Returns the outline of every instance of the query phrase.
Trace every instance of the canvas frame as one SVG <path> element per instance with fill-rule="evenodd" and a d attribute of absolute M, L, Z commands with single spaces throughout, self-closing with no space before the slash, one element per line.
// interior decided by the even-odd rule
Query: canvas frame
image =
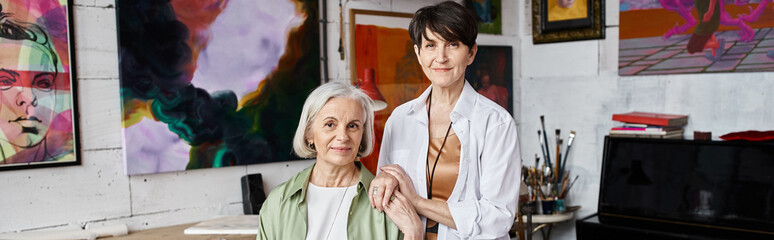
<path fill-rule="evenodd" d="M 516 112 L 516 107 L 514 103 L 513 68 L 513 47 L 508 45 L 478 45 L 478 51 L 475 60 L 466 69 L 465 78 L 473 87 L 476 91 L 480 91 L 482 85 L 480 77 L 476 71 L 487 71 L 490 76 L 491 85 L 506 88 L 508 94 L 506 106 L 502 106 L 500 101 L 493 99 L 488 95 L 484 93 L 479 93 L 488 98 L 502 107 L 512 115 Z M 498 69 L 495 57 L 500 52 L 504 58 L 502 64 L 503 69 Z"/>
<path fill-rule="evenodd" d="M 533 44 L 561 42 L 597 39 L 605 39 L 605 14 L 604 3 L 600 0 L 588 0 L 588 4 L 587 9 L 588 13 L 586 18 L 551 22 L 548 21 L 548 0 L 532 0 L 532 21 Z"/>
<path fill-rule="evenodd" d="M 72 0 L 67 0 L 66 14 L 65 14 L 67 26 L 67 45 L 69 49 L 67 56 L 69 64 L 70 100 L 71 107 L 70 105 L 73 138 L 72 143 L 74 157 L 72 161 L 51 161 L 35 162 L 23 164 L 0 164 L 0 171 L 54 167 L 82 165 L 80 148 L 79 133 L 78 109 L 77 82 L 75 47 L 74 26 L 75 21 L 73 17 L 74 1 Z M 65 56 L 59 55 L 60 59 Z M 4 9 L 3 11 L 8 11 Z"/>
<path fill-rule="evenodd" d="M 303 44 L 295 49 L 303 49 L 312 45 L 303 45 L 311 41 L 311 36 L 317 38 L 319 51 L 297 52 L 302 54 L 296 58 L 291 54 L 281 54 L 279 61 L 290 59 L 297 62 L 286 61 L 284 67 L 276 67 L 263 79 L 267 81 L 260 95 L 252 93 L 235 99 L 242 102 L 238 108 L 225 110 L 225 113 L 210 115 L 210 119 L 214 118 L 224 124 L 217 125 L 223 134 L 205 140 L 206 144 L 193 144 L 182 137 L 174 139 L 189 145 L 187 157 L 162 158 L 149 162 L 157 165 L 168 164 L 163 167 L 147 168 L 148 162 L 140 162 L 143 158 L 133 153 L 142 152 L 136 150 L 132 152 L 128 150 L 139 137 L 129 138 L 129 128 L 138 122 L 127 124 L 126 118 L 127 106 L 131 107 L 132 101 L 139 102 L 159 101 L 149 96 L 125 94 L 126 83 L 129 75 L 124 63 L 126 61 L 123 56 L 128 54 L 122 51 L 124 46 L 133 46 L 138 42 L 145 43 L 149 41 L 131 39 L 132 36 L 145 36 L 141 34 L 130 34 L 141 28 L 131 28 L 132 24 L 121 25 L 124 19 L 133 19 L 131 14 L 144 11 L 135 11 L 134 7 L 136 0 L 117 1 L 116 10 L 118 31 L 119 59 L 119 79 L 122 85 L 121 94 L 124 109 L 122 109 L 123 125 L 124 155 L 125 175 L 135 175 L 152 174 L 234 166 L 246 166 L 250 164 L 303 160 L 292 151 L 292 141 L 303 104 L 308 94 L 315 88 L 328 81 L 326 40 L 327 0 L 307 0 L 298 2 L 316 2 L 316 16 L 307 18 L 303 23 L 310 27 L 296 27 L 293 34 L 309 34 L 306 36 L 296 35 L 295 44 Z M 224 102 L 214 97 L 219 90 L 189 83 L 188 87 L 178 87 L 172 90 L 181 92 L 181 97 L 207 95 L 208 106 L 213 106 L 212 102 L 231 103 L 227 97 Z M 209 113 L 205 111 L 190 111 L 186 109 L 196 109 L 183 104 L 178 108 L 187 112 L 173 114 L 183 116 L 187 114 L 194 116 L 188 119 L 196 119 L 199 112 Z M 173 153 L 179 143 L 160 142 L 169 145 L 167 149 L 152 149 L 159 153 Z M 238 157 L 234 154 L 220 158 L 215 154 L 234 150 L 244 154 Z M 176 71 L 186 71 L 172 64 L 168 64 L 164 66 Z M 314 21 L 315 27 L 319 29 L 312 35 L 310 20 Z M 151 119 L 161 124 L 172 125 L 159 119 Z M 272 81 L 267 80 L 271 74 L 278 74 Z M 164 134 L 172 133 L 183 136 L 165 128 Z M 242 144 L 232 140 L 249 141 L 249 144 Z M 312 59 L 316 60 L 316 65 L 309 67 Z M 282 44 L 289 44 L 287 35 Z M 321 76 L 312 75 L 313 70 Z M 142 56 L 136 52 L 131 52 L 137 56 Z M 270 29 L 257 27 L 252 29 Z M 195 88 L 195 92 L 186 90 Z M 182 18 L 174 20 L 182 22 Z M 264 4 L 264 8 L 271 6 Z M 226 139 L 233 139 L 227 143 Z M 236 161 L 227 161 L 232 158 Z M 179 166 L 184 161 L 188 162 Z M 292 79 L 297 82 L 288 81 Z M 177 1 L 184 2 L 189 0 Z"/>
<path fill-rule="evenodd" d="M 351 82 L 356 85 L 361 83 L 358 74 L 358 70 L 375 64 L 380 65 L 384 64 L 393 66 L 395 71 L 406 71 L 400 74 L 407 74 L 411 76 L 398 78 L 396 72 L 392 79 L 388 76 L 393 74 L 390 66 L 380 70 L 378 65 L 375 71 L 374 84 L 384 97 L 388 108 L 374 112 L 374 133 L 375 137 L 374 150 L 371 154 L 360 159 L 364 166 L 375 174 L 378 160 L 378 153 L 385 124 L 395 107 L 419 96 L 430 84 L 422 72 L 413 48 L 413 44 L 408 35 L 408 29 L 413 13 L 405 13 L 355 9 L 349 9 L 349 43 L 348 47 L 350 59 Z M 357 46 L 360 37 L 365 37 L 366 35 L 357 36 L 358 25 L 366 25 L 389 30 L 396 30 L 402 33 L 391 33 L 391 39 L 383 42 L 397 43 L 395 39 L 400 39 L 406 48 L 397 48 L 388 50 L 391 54 L 380 54 L 370 55 L 368 51 L 373 51 L 376 46 L 384 46 L 379 43 L 375 45 Z M 394 54 L 403 55 L 398 60 Z M 369 58 L 358 60 L 358 56 Z M 381 41 L 386 38 L 377 38 Z"/>
<path fill-rule="evenodd" d="M 774 37 L 770 30 L 774 28 L 774 20 L 769 1 L 752 1 L 716 2 L 718 14 L 711 14 L 709 21 L 704 21 L 705 11 L 711 2 L 707 1 L 663 1 L 621 0 L 618 10 L 619 25 L 617 34 L 618 76 L 624 77 L 652 75 L 703 74 L 774 72 L 774 51 L 771 47 Z M 660 48 L 664 50 L 651 51 Z"/>
<path fill-rule="evenodd" d="M 411 19 L 414 15 L 410 13 L 390 12 L 373 10 L 355 9 L 349 9 L 349 18 L 350 22 L 349 29 L 349 39 L 350 67 L 351 81 L 356 82 L 358 78 L 357 75 L 357 61 L 355 53 L 356 53 L 357 47 L 355 43 L 356 39 L 356 25 L 358 24 L 357 17 L 360 16 L 365 16 L 382 18 L 386 21 L 396 18 L 406 18 Z"/>
<path fill-rule="evenodd" d="M 463 1 L 466 8 L 474 12 L 477 18 L 479 34 L 485 34 L 502 35 L 502 23 L 503 19 L 502 8 L 502 0 L 493 0 L 489 1 L 491 4 L 491 9 L 490 9 L 493 13 L 490 12 L 490 16 L 494 16 L 491 23 L 486 23 L 482 22 L 480 18 L 483 17 L 477 10 L 472 0 Z"/>

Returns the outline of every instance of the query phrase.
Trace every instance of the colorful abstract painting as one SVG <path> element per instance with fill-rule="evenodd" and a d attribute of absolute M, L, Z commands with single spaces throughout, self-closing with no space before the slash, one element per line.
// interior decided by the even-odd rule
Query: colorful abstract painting
<path fill-rule="evenodd" d="M 494 34 L 502 34 L 502 23 L 501 0 L 465 0 L 465 6 L 476 14 L 478 22 L 479 33 Z"/>
<path fill-rule="evenodd" d="M 299 159 L 291 152 L 292 140 L 304 100 L 311 91 L 322 82 L 320 50 L 319 3 L 313 0 L 118 0 L 117 7 L 119 38 L 119 57 L 126 171 L 129 175 L 221 167 Z"/>
<path fill-rule="evenodd" d="M 373 69 L 374 79 L 378 90 L 384 98 L 388 108 L 375 112 L 374 124 L 376 141 L 373 153 L 359 160 L 372 172 L 375 172 L 378 161 L 379 150 L 385 124 L 387 119 L 396 107 L 417 97 L 431 84 L 424 75 L 415 55 L 412 42 L 407 29 L 413 14 L 360 10 L 353 10 L 350 15 L 350 19 L 354 19 L 355 24 L 351 28 L 351 51 L 354 56 L 352 60 L 353 72 L 353 79 L 363 79 L 363 74 L 366 69 Z"/>
<path fill-rule="evenodd" d="M 774 10 L 769 0 L 620 0 L 619 63 L 619 76 L 641 75 L 731 72 L 774 71 Z"/>
<path fill-rule="evenodd" d="M 466 68 L 465 77 L 467 81 L 481 94 L 501 106 L 513 115 L 513 72 L 512 47 L 508 46 L 483 46 L 479 45 L 477 53 L 473 63 Z"/>
<path fill-rule="evenodd" d="M 72 2 L 64 0 L 38 0 L 34 1 L 22 0 L 1 0 L 0 5 L 0 102 L 0 170 L 80 164 L 78 150 L 75 93 L 75 76 L 73 62 L 71 8 Z"/>

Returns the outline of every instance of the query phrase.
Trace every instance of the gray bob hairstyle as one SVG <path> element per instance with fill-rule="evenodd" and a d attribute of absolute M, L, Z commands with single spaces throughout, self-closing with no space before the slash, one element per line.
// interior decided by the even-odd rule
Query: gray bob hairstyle
<path fill-rule="evenodd" d="M 363 125 L 363 134 L 357 156 L 362 157 L 369 155 L 372 152 L 374 143 L 373 124 L 374 114 L 372 108 L 373 100 L 360 90 L 351 85 L 340 82 L 329 82 L 318 87 L 309 95 L 304 103 L 298 126 L 293 139 L 293 148 L 297 155 L 303 158 L 312 158 L 316 157 L 316 151 L 313 146 L 309 145 L 306 140 L 311 133 L 311 125 L 321 108 L 332 98 L 346 98 L 353 99 L 360 103 L 366 116 Z"/>

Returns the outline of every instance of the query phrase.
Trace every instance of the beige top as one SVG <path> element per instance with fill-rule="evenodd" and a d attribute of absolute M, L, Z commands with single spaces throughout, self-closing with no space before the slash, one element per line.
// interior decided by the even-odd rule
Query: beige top
<path fill-rule="evenodd" d="M 435 168 L 435 172 L 433 176 L 432 195 L 432 199 L 436 200 L 447 201 L 453 190 L 459 174 L 461 144 L 457 135 L 452 133 L 447 139 L 442 151 L 441 155 Z M 443 143 L 445 137 L 431 138 L 428 149 L 429 171 L 432 175 L 433 168 L 439 149 Z M 426 233 L 426 239 L 433 240 L 437 239 L 437 233 Z M 427 218 L 427 228 L 435 226 L 437 222 Z M 426 176 L 429 190 L 430 175 Z"/>

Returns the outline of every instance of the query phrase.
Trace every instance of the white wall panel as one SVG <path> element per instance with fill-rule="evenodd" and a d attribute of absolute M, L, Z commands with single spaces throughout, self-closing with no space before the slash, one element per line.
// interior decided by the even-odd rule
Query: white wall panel
<path fill-rule="evenodd" d="M 82 152 L 82 166 L 76 166 L 10 171 L 0 173 L 0 191 L 1 195 L 0 202 L 0 232 L 6 232 L 27 229 L 52 227 L 66 225 L 73 222 L 82 223 L 109 218 L 116 218 L 131 215 L 129 205 L 129 185 L 127 177 L 123 173 L 122 155 L 120 148 L 111 150 L 87 151 Z"/>
<path fill-rule="evenodd" d="M 246 166 L 235 166 L 233 167 L 202 169 L 188 171 L 130 176 L 132 214 L 143 214 L 201 207 L 213 207 L 242 201 L 240 179 L 246 172 Z"/>
<path fill-rule="evenodd" d="M 523 77 L 544 77 L 565 76 L 569 77 L 590 76 L 594 76 L 598 74 L 599 58 L 599 49 L 598 40 L 593 40 L 579 41 L 556 44 L 543 44 L 533 45 L 531 36 L 522 42 L 522 69 Z"/>
<path fill-rule="evenodd" d="M 117 149 L 122 147 L 121 115 L 120 98 L 118 95 L 119 89 L 119 83 L 118 79 L 109 79 L 105 80 L 99 79 L 92 80 L 88 79 L 80 79 L 78 82 L 78 104 L 80 139 L 82 149 L 90 150 L 101 149 Z"/>
<path fill-rule="evenodd" d="M 101 79 L 110 78 L 118 79 L 117 33 L 115 13 L 115 8 L 111 7 L 89 7 L 76 5 L 74 8 L 74 34 L 75 42 L 77 69 L 78 78 L 97 78 Z"/>
<path fill-rule="evenodd" d="M 251 165 L 247 166 L 247 174 L 253 174 L 258 173 L 262 175 L 263 184 L 267 191 L 267 195 L 269 190 L 286 181 L 299 172 L 314 164 L 315 160 L 299 160 L 297 161 L 280 162 L 272 163 Z"/>

